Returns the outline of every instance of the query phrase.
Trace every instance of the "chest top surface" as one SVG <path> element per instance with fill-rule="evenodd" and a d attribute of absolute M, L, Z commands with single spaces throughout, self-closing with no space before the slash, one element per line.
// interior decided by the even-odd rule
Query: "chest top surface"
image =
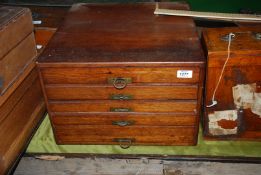
<path fill-rule="evenodd" d="M 231 58 L 226 66 L 241 66 L 246 65 L 244 66 L 251 65 L 249 66 L 257 65 L 261 65 L 261 27 L 231 27 L 229 28 L 215 28 L 207 29 L 203 31 L 203 36 L 206 48 L 208 52 L 208 66 L 212 67 L 222 67 L 227 57 L 228 49 L 228 34 L 233 32 L 234 36 L 231 41 L 230 50 L 230 56 Z"/>
<path fill-rule="evenodd" d="M 111 63 L 129 63 L 134 64 L 151 62 L 156 63 L 174 63 L 181 62 L 204 64 L 204 57 L 200 43 L 193 20 L 187 17 L 179 17 L 158 15 L 154 15 L 155 3 L 138 3 L 136 4 L 76 4 L 70 9 L 64 21 L 52 39 L 43 53 L 38 60 L 39 63 L 50 63 L 54 62 L 65 63 L 80 63 L 85 62 L 97 64 Z M 177 3 L 161 3 L 159 8 L 178 9 L 188 9 L 187 4 Z"/>
<path fill-rule="evenodd" d="M 253 52 L 253 51 L 261 53 L 261 28 L 259 27 L 231 27 L 227 28 L 216 28 L 208 29 L 204 30 L 203 34 L 207 48 L 207 49 L 209 53 L 214 53 L 219 54 L 224 52 L 226 55 L 228 44 L 227 37 L 229 33 L 233 33 L 234 37 L 232 38 L 231 47 L 231 51 L 234 52 L 245 52 L 249 51 Z"/>

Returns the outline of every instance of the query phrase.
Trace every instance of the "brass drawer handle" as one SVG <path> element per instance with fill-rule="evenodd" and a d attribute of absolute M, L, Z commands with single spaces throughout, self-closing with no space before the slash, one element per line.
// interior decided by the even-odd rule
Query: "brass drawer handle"
<path fill-rule="evenodd" d="M 113 94 L 111 95 L 110 95 L 109 99 L 116 100 L 129 100 L 133 99 L 133 96 L 132 95 L 124 94 Z"/>
<path fill-rule="evenodd" d="M 132 83 L 132 79 L 130 78 L 126 78 L 119 77 L 115 78 L 109 78 L 108 81 L 109 84 L 113 84 L 113 86 L 117 89 L 124 89 L 127 85 L 128 83 Z"/>
<path fill-rule="evenodd" d="M 132 109 L 130 108 L 117 108 L 111 107 L 110 110 L 110 112 L 132 112 Z"/>
<path fill-rule="evenodd" d="M 254 33 L 254 38 L 258 40 L 261 40 L 261 33 Z"/>
<path fill-rule="evenodd" d="M 135 140 L 134 138 L 117 138 L 113 139 L 114 142 L 118 142 L 120 146 L 122 149 L 126 149 L 130 147 Z"/>
<path fill-rule="evenodd" d="M 134 124 L 136 122 L 132 120 L 128 120 L 130 121 L 112 121 L 112 125 L 123 126 L 129 126 Z"/>

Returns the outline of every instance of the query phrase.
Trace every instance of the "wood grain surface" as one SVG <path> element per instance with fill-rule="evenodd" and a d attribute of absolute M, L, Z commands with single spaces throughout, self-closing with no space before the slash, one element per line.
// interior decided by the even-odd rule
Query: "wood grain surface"
<path fill-rule="evenodd" d="M 155 3 L 141 3 L 137 4 L 77 4 L 70 9 L 63 23 L 55 35 L 53 40 L 49 44 L 49 46 L 38 60 L 40 63 L 53 62 L 66 63 L 75 62 L 79 63 L 86 62 L 90 62 L 96 64 L 127 62 L 137 63 L 148 62 L 173 62 L 185 62 L 193 64 L 204 64 L 204 55 L 201 48 L 199 39 L 193 22 L 191 18 L 181 17 L 169 17 L 153 14 L 155 7 Z M 162 7 L 181 9 L 188 9 L 187 5 L 175 3 L 167 3 L 161 3 Z"/>
<path fill-rule="evenodd" d="M 100 68 L 99 67 L 93 68 L 79 68 L 75 67 L 65 68 L 42 68 L 41 72 L 43 79 L 46 84 L 107 84 L 109 78 L 115 78 L 119 77 L 126 78 L 131 78 L 133 83 L 197 83 L 199 80 L 200 69 L 197 67 L 180 67 L 178 63 L 176 63 L 176 67 L 163 67 L 165 68 L 157 67 L 150 68 L 144 67 L 139 68 L 133 67 L 122 67 Z M 177 78 L 177 70 L 191 70 L 193 74 L 191 78 Z"/>
<path fill-rule="evenodd" d="M 196 145 L 197 139 L 198 127 L 203 84 L 205 59 L 195 27 L 192 19 L 184 17 L 170 17 L 154 15 L 155 3 L 138 3 L 136 4 L 76 4 L 69 11 L 64 22 L 54 35 L 41 56 L 37 61 L 38 68 L 46 103 L 54 131 L 56 142 L 60 144 L 116 144 L 121 145 L 130 142 L 139 145 Z M 182 9 L 189 9 L 185 3 L 159 3 L 163 7 Z M 192 73 L 187 77 L 180 77 L 178 71 L 183 71 Z M 112 95 L 118 95 L 125 99 L 112 99 Z"/>
<path fill-rule="evenodd" d="M 196 143 L 194 138 L 195 136 L 195 127 L 167 126 L 163 127 L 153 126 L 148 127 L 146 126 L 133 126 L 121 128 L 120 126 L 116 127 L 101 126 L 75 125 L 56 125 L 55 127 L 56 137 L 56 141 L 61 144 L 65 143 L 76 144 L 122 144 L 114 139 L 131 139 L 133 145 L 140 144 L 171 145 L 188 145 L 192 144 L 192 145 Z"/>
<path fill-rule="evenodd" d="M 227 56 L 227 46 L 228 42 L 221 40 L 221 37 L 231 32 L 235 34 L 235 38 L 231 41 L 231 56 L 224 71 L 218 89 L 217 88 L 215 99 L 219 102 L 216 106 L 209 108 L 205 108 L 205 115 L 204 119 L 205 125 L 205 136 L 212 136 L 208 132 L 208 114 L 214 113 L 216 111 L 237 110 L 236 105 L 234 102 L 232 87 L 239 85 L 245 85 L 255 83 L 256 85 L 255 93 L 260 93 L 261 79 L 261 41 L 254 37 L 257 32 L 261 32 L 260 28 L 256 27 L 236 27 L 238 28 L 210 29 L 206 30 L 203 34 L 205 42 L 206 48 L 208 51 L 208 67 L 206 71 L 207 73 L 205 99 L 206 105 L 211 104 L 212 95 L 219 79 L 223 65 Z M 249 109 L 242 109 L 242 115 L 239 116 L 237 121 L 235 122 L 239 130 L 237 134 L 231 136 L 207 137 L 210 139 L 255 140 L 260 141 L 261 139 L 260 135 L 261 131 L 261 117 L 254 113 Z M 229 123 L 232 121 L 222 122 L 222 128 L 231 128 Z"/>
<path fill-rule="evenodd" d="M 50 101 L 49 104 L 51 111 L 56 112 L 110 112 L 111 107 L 112 108 L 117 108 L 130 109 L 130 112 L 154 112 L 158 113 L 163 112 L 188 112 L 197 114 L 196 105 L 197 107 L 197 102 L 192 100 L 191 101 L 179 100 L 166 101 L 148 100 L 139 100 L 125 101 L 117 100 L 119 101 L 109 100 L 91 100 L 89 101 Z"/>
<path fill-rule="evenodd" d="M 16 159 L 19 154 L 23 151 L 24 147 L 31 135 L 34 129 L 42 117 L 45 111 L 45 105 L 44 103 L 39 80 L 37 77 L 37 73 L 34 69 L 28 76 L 23 83 L 28 83 L 30 87 L 23 93 L 21 98 L 14 101 L 14 99 L 10 98 L 14 103 L 12 109 L 0 124 L 1 129 L 0 134 L 1 145 L 0 146 L 0 172 L 6 172 L 12 165 Z M 18 88 L 17 92 L 20 92 L 27 86 L 22 83 Z M 8 99 L 5 103 L 9 103 Z"/>
<path fill-rule="evenodd" d="M 33 30 L 32 18 L 30 10 L 27 8 L 17 7 L 5 6 L 1 6 L 0 9 L 0 49 L 1 47 L 0 54 L 0 60 L 19 43 L 27 37 Z"/>
<path fill-rule="evenodd" d="M 33 33 L 30 33 L 27 37 L 17 44 L 17 46 L 15 47 L 6 55 L 0 60 L 0 76 L 3 82 L 2 81 L 2 85 L 0 88 L 1 95 L 12 85 L 23 72 L 26 67 L 33 61 L 31 60 L 35 60 L 37 54 L 35 41 Z"/>
<path fill-rule="evenodd" d="M 116 125 L 113 123 L 122 121 L 125 122 L 130 122 L 130 125 L 134 125 L 153 126 L 194 126 L 196 123 L 196 116 L 192 114 L 186 114 L 188 115 L 183 114 L 171 113 L 163 113 L 159 114 L 151 113 L 136 113 L 132 114 L 116 113 L 80 113 L 82 114 L 76 113 L 69 113 L 63 112 L 61 113 L 55 113 L 53 114 L 51 119 L 54 125 Z"/>
<path fill-rule="evenodd" d="M 167 85 L 153 85 L 148 84 L 144 85 L 128 85 L 128 87 L 123 89 L 117 89 L 112 85 L 93 85 L 89 86 L 83 85 L 72 85 L 69 84 L 65 85 L 48 85 L 45 87 L 46 93 L 50 100 L 109 100 L 118 95 L 123 97 L 126 96 L 131 98 L 128 100 L 154 100 L 152 99 L 160 100 L 183 99 L 197 99 L 197 94 L 198 90 L 197 85 L 171 85 L 173 84 Z"/>

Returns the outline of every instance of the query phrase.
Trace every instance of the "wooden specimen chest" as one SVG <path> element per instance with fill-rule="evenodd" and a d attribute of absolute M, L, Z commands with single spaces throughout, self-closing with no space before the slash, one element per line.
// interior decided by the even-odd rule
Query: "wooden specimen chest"
<path fill-rule="evenodd" d="M 210 107 L 205 107 L 205 112 L 204 123 L 205 135 L 209 138 L 226 139 L 261 140 L 261 88 L 260 90 L 261 80 L 261 29 L 257 27 L 255 28 L 235 28 L 213 29 L 208 29 L 203 34 L 208 56 L 208 60 L 206 86 L 205 101 L 206 99 L 206 106 L 212 103 L 213 94 L 216 88 L 215 98 L 217 105 Z M 224 66 L 228 54 L 228 34 L 233 32 L 234 36 L 231 41 L 230 52 L 230 56 L 225 67 Z M 217 88 L 219 77 L 221 77 L 219 84 Z M 224 67 L 224 71 L 222 75 L 221 74 L 223 67 Z"/>
<path fill-rule="evenodd" d="M 139 145 L 193 145 L 197 143 L 198 128 L 201 100 L 202 82 L 204 75 L 204 56 L 192 18 L 183 17 L 157 16 L 153 14 L 155 7 L 155 3 L 142 3 L 138 4 L 76 4 L 70 9 L 64 22 L 55 34 L 42 54 L 39 58 L 37 63 L 44 93 L 57 144 L 118 144 L 127 148 L 130 144 Z M 188 9 L 187 4 L 175 3 L 161 3 L 159 7 L 177 9 Z"/>

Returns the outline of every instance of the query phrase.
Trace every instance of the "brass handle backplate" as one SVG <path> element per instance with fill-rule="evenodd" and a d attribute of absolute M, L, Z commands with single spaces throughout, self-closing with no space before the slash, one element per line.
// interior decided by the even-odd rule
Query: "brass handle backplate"
<path fill-rule="evenodd" d="M 126 121 L 122 120 L 124 121 L 112 121 L 112 125 L 123 126 L 129 126 L 134 124 L 136 122 L 132 120 Z"/>
<path fill-rule="evenodd" d="M 109 96 L 109 99 L 116 100 L 129 100 L 133 99 L 133 96 L 132 95 L 124 94 L 113 94 Z"/>
<path fill-rule="evenodd" d="M 130 147 L 135 140 L 134 138 L 117 138 L 113 139 L 114 142 L 118 142 L 121 148 L 126 149 Z"/>
<path fill-rule="evenodd" d="M 128 85 L 126 84 L 132 83 L 132 79 L 130 78 L 116 77 L 118 78 L 108 78 L 108 82 L 109 84 L 113 84 L 113 86 L 117 89 L 123 89 Z"/>
<path fill-rule="evenodd" d="M 224 41 L 228 42 L 230 37 L 230 34 L 227 34 L 222 36 L 219 38 L 223 41 Z M 235 35 L 232 35 L 231 38 L 231 40 L 234 40 L 235 39 Z"/>
<path fill-rule="evenodd" d="M 132 112 L 132 109 L 130 108 L 117 108 L 111 107 L 110 110 L 110 112 Z"/>

